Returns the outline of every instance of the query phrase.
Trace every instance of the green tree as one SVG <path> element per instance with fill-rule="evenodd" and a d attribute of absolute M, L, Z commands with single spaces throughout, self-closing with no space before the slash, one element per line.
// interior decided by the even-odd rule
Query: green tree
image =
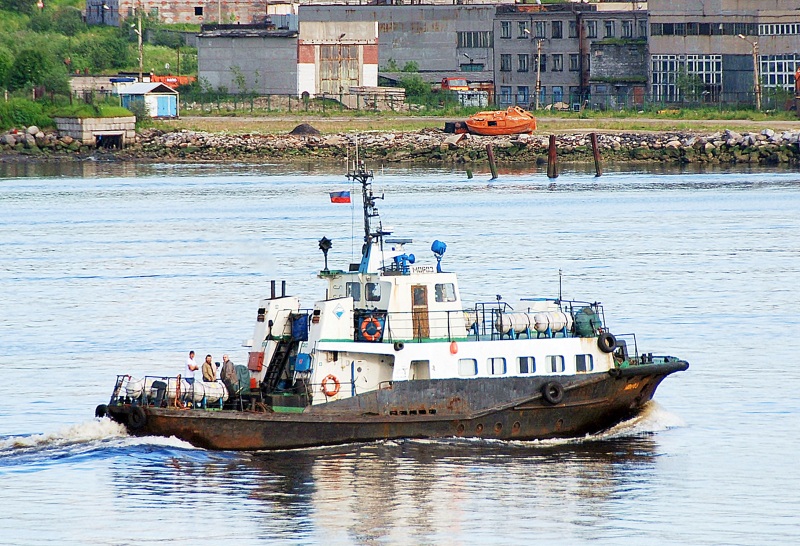
<path fill-rule="evenodd" d="M 80 10 L 70 6 L 65 6 L 58 9 L 53 17 L 54 29 L 58 32 L 67 36 L 73 36 L 87 29 Z"/>
<path fill-rule="evenodd" d="M 423 80 L 417 73 L 401 80 L 400 84 L 405 90 L 407 98 L 419 101 L 424 99 L 430 94 L 430 85 Z"/>
<path fill-rule="evenodd" d="M 419 72 L 419 66 L 417 62 L 413 61 L 410 61 L 406 62 L 402 69 L 402 72 Z"/>
<path fill-rule="evenodd" d="M 10 50 L 0 45 L 0 86 L 4 86 L 9 72 L 12 65 L 14 61 L 14 57 Z"/>
<path fill-rule="evenodd" d="M 28 0 L 0 0 L 0 9 L 8 11 L 26 14 L 31 14 L 36 4 L 34 1 Z"/>
<path fill-rule="evenodd" d="M 49 67 L 44 54 L 39 51 L 30 49 L 26 49 L 19 53 L 11 67 L 8 74 L 8 85 L 11 90 L 21 89 L 28 85 L 39 85 L 45 82 L 45 75 Z"/>

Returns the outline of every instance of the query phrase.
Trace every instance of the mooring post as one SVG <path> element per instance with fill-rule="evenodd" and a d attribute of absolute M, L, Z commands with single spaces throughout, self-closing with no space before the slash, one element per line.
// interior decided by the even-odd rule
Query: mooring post
<path fill-rule="evenodd" d="M 489 164 L 492 176 L 491 180 L 494 180 L 498 178 L 497 169 L 492 147 L 491 143 L 488 143 L 486 146 L 489 162 Z"/>
<path fill-rule="evenodd" d="M 549 139 L 548 158 L 547 174 L 548 178 L 554 179 L 558 177 L 557 155 L 556 148 L 556 140 L 555 135 L 550 135 Z"/>
<path fill-rule="evenodd" d="M 598 146 L 597 141 L 597 134 L 593 132 L 589 134 L 591 142 L 594 160 L 596 173 L 596 177 L 600 177 L 602 175 L 602 171 L 600 161 L 600 155 Z"/>

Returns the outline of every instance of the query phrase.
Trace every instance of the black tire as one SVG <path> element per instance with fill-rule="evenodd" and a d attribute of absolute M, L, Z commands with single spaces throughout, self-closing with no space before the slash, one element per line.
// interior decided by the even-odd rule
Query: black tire
<path fill-rule="evenodd" d="M 127 419 L 128 425 L 131 429 L 135 430 L 144 427 L 147 421 L 147 417 L 142 407 L 138 406 L 132 407 Z"/>
<path fill-rule="evenodd" d="M 104 417 L 108 414 L 107 407 L 105 404 L 101 404 L 96 407 L 95 412 L 95 417 L 99 418 L 103 418 Z"/>
<path fill-rule="evenodd" d="M 544 400 L 553 405 L 559 404 L 564 399 L 564 389 L 560 382 L 552 381 L 543 385 L 542 390 L 542 396 Z"/>
<path fill-rule="evenodd" d="M 613 352 L 616 347 L 617 342 L 613 334 L 606 332 L 601 334 L 598 338 L 597 343 L 600 350 L 605 353 L 609 353 Z"/>
<path fill-rule="evenodd" d="M 404 344 L 402 341 L 398 341 L 394 343 L 394 349 L 395 351 L 399 351 L 403 350 L 404 346 Z"/>

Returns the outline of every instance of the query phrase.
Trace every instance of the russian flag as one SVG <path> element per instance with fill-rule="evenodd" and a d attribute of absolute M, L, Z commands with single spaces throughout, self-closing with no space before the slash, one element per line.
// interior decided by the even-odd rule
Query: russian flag
<path fill-rule="evenodd" d="M 330 199 L 332 203 L 351 203 L 350 191 L 341 191 L 339 192 L 330 192 Z"/>

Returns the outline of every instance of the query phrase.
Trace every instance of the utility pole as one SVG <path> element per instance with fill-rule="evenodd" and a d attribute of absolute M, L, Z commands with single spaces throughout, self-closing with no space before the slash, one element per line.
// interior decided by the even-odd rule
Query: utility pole
<path fill-rule="evenodd" d="M 137 33 L 138 37 L 139 75 L 138 79 L 140 83 L 143 81 L 143 44 L 142 25 L 141 2 L 140 2 L 137 10 L 138 24 L 138 28 Z"/>
<path fill-rule="evenodd" d="M 535 93 L 536 91 L 535 108 L 537 111 L 540 107 L 541 73 L 541 45 L 542 41 L 541 37 L 536 39 L 537 47 L 537 51 L 536 61 L 537 63 L 536 78 Z"/>

